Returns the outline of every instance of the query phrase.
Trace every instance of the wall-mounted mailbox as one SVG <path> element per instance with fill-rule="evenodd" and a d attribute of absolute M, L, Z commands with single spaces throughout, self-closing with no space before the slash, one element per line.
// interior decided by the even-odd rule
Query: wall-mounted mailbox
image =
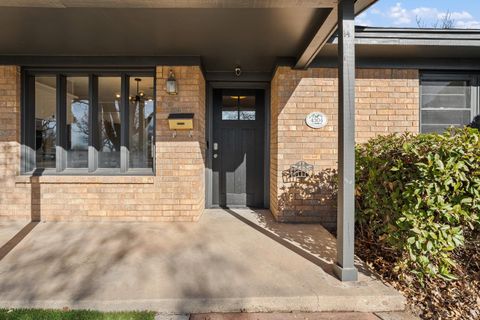
<path fill-rule="evenodd" d="M 172 130 L 193 130 L 193 122 L 194 114 L 192 113 L 173 113 L 168 115 L 169 128 Z"/>

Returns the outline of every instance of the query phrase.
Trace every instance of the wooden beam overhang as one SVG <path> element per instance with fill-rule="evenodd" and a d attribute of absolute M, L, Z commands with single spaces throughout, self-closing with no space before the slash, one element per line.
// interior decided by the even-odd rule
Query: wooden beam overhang
<path fill-rule="evenodd" d="M 313 37 L 298 56 L 297 61 L 295 65 L 295 69 L 306 69 L 312 62 L 328 40 L 331 38 L 337 29 L 338 21 L 338 6 L 335 5 L 327 16 L 324 22 L 319 27 L 317 31 Z M 378 0 L 357 0 L 354 4 L 354 11 L 355 15 L 359 14 Z"/>

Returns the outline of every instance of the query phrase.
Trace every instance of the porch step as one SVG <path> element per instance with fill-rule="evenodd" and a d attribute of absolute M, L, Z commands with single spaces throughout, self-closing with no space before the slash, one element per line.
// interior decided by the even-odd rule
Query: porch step
<path fill-rule="evenodd" d="M 288 313 L 282 313 L 275 312 L 271 313 L 218 313 L 196 314 L 191 315 L 185 314 L 178 315 L 166 314 L 158 314 L 154 320 L 417 320 L 418 318 L 406 312 L 371 313 L 347 312 L 325 312 L 303 313 L 294 312 Z"/>

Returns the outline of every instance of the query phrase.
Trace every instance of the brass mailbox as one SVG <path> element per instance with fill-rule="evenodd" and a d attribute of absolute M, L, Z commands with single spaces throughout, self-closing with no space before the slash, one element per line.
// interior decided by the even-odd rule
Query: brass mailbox
<path fill-rule="evenodd" d="M 194 114 L 192 113 L 173 113 L 168 115 L 169 128 L 172 130 L 193 130 L 193 122 Z"/>

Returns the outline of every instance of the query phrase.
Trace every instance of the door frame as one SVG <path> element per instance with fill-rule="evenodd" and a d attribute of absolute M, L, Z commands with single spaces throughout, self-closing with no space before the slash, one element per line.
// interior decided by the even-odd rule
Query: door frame
<path fill-rule="evenodd" d="M 212 204 L 213 195 L 212 191 L 213 183 L 212 185 L 213 175 L 212 168 L 213 150 L 212 146 L 213 136 L 213 93 L 214 89 L 249 89 L 264 90 L 265 95 L 264 116 L 264 165 L 264 198 L 263 200 L 264 208 L 269 208 L 270 200 L 270 119 L 271 115 L 270 108 L 270 82 L 239 82 L 217 81 L 209 81 L 206 86 L 206 112 L 205 116 L 206 122 L 205 126 L 206 148 L 205 181 L 205 208 L 217 208 L 220 206 Z"/>

